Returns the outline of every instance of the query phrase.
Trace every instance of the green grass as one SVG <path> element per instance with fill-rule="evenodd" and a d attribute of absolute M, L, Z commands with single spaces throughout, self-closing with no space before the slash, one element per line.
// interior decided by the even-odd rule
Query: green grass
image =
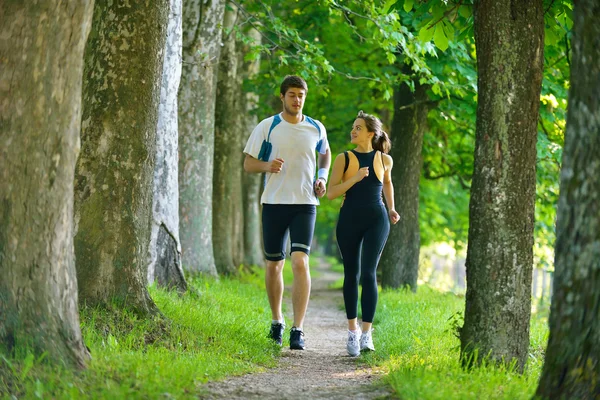
<path fill-rule="evenodd" d="M 462 325 L 461 317 L 464 310 L 464 298 L 451 294 L 443 294 L 427 287 L 420 287 L 417 293 L 406 291 L 385 291 L 381 293 L 376 317 L 374 337 L 378 352 L 364 359 L 366 363 L 382 367 L 389 372 L 386 380 L 403 399 L 530 399 L 535 391 L 542 367 L 544 347 L 547 340 L 546 315 L 533 315 L 531 326 L 530 357 L 524 374 L 519 374 L 503 367 L 489 365 L 467 371 L 459 365 L 459 340 L 455 335 L 456 324 Z"/>
<path fill-rule="evenodd" d="M 101 398 L 110 399 L 171 397 L 180 398 L 197 398 L 203 383 L 274 366 L 280 349 L 265 337 L 270 313 L 264 289 L 263 275 L 255 275 L 245 274 L 240 280 L 197 278 L 189 282 L 199 294 L 189 293 L 183 296 L 151 288 L 151 295 L 167 319 L 142 320 L 130 313 L 114 309 L 108 310 L 88 309 L 81 312 L 82 332 L 93 357 L 87 370 L 77 374 L 63 368 L 50 366 L 41 358 L 35 359 L 30 355 L 11 360 L 0 358 L 0 397 L 8 398 L 8 393 L 25 398 Z"/>
<path fill-rule="evenodd" d="M 0 356 L 0 398 L 10 398 L 9 392 L 19 398 L 45 398 L 76 399 L 84 397 L 106 399 L 153 398 L 197 398 L 205 382 L 235 375 L 258 371 L 275 365 L 280 349 L 265 337 L 271 315 L 264 289 L 264 271 L 258 270 L 235 279 L 225 278 L 218 280 L 199 277 L 189 282 L 195 290 L 182 296 L 153 288 L 149 291 L 166 319 L 144 320 L 133 314 L 116 309 L 105 310 L 87 309 L 81 313 L 83 335 L 93 357 L 87 369 L 77 374 L 63 368 L 49 365 L 43 356 L 36 358 L 26 352 L 11 360 Z M 381 291 L 374 325 L 376 352 L 362 356 L 359 362 L 390 372 L 385 379 L 401 399 L 530 399 L 535 391 L 542 364 L 547 335 L 547 312 L 535 314 L 532 319 L 530 356 L 525 374 L 519 374 L 500 367 L 488 366 L 466 371 L 459 364 L 459 342 L 455 335 L 456 324 L 462 324 L 460 316 L 464 309 L 464 297 L 442 293 L 421 285 L 416 294 L 409 291 Z M 287 261 L 284 270 L 284 280 L 287 286 L 293 281 L 291 267 Z"/>
<path fill-rule="evenodd" d="M 525 373 L 519 374 L 505 367 L 489 365 L 467 371 L 462 368 L 459 361 L 460 342 L 456 335 L 456 327 L 461 325 L 465 306 L 464 297 L 449 293 L 442 293 L 426 286 L 420 286 L 416 294 L 406 290 L 381 290 L 374 325 L 374 338 L 377 352 L 361 356 L 361 361 L 373 367 L 382 368 L 389 373 L 385 379 L 402 400 L 415 399 L 423 400 L 432 399 L 531 399 L 537 387 L 548 337 L 547 317 L 548 309 L 544 308 L 532 316 L 530 332 L 530 351 Z M 340 264 L 334 259 L 329 259 L 335 270 L 340 270 Z M 343 278 L 331 286 L 341 289 Z"/>

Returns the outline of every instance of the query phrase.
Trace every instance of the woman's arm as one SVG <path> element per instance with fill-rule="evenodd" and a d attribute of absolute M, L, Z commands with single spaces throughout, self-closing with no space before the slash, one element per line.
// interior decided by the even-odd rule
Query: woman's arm
<path fill-rule="evenodd" d="M 338 154 L 334 162 L 327 190 L 327 197 L 331 200 L 336 198 L 344 194 L 355 184 L 360 181 L 369 174 L 368 167 L 361 168 L 354 176 L 344 182 L 341 182 L 344 173 L 345 157 L 343 154 Z"/>
<path fill-rule="evenodd" d="M 384 162 L 385 169 L 383 183 L 383 192 L 391 222 L 394 224 L 398 222 L 400 218 L 399 214 L 395 211 L 394 189 L 392 183 L 391 172 L 393 165 L 393 160 L 390 156 L 386 154 L 382 154 Z"/>

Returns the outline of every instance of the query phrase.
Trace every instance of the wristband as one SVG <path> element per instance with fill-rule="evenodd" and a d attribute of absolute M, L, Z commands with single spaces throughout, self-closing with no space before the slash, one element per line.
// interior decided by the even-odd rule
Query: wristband
<path fill-rule="evenodd" d="M 317 179 L 324 179 L 326 183 L 327 182 L 328 170 L 327 168 L 321 168 L 318 170 Z"/>

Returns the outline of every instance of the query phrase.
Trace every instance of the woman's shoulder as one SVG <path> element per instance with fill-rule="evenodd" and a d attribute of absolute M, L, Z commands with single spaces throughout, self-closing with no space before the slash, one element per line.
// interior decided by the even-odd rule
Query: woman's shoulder
<path fill-rule="evenodd" d="M 347 150 L 337 154 L 336 159 L 340 158 L 342 159 L 346 157 L 347 156 L 352 156 L 352 150 Z"/>

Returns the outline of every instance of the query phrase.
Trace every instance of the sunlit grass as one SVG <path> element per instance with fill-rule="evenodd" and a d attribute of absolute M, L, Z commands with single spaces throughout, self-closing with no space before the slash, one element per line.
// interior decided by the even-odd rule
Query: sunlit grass
<path fill-rule="evenodd" d="M 449 293 L 444 294 L 427 287 L 419 287 L 418 292 L 402 291 L 385 291 L 381 294 L 375 324 L 374 336 L 377 349 L 375 354 L 365 358 L 365 362 L 382 367 L 389 371 L 386 380 L 403 399 L 530 399 L 535 391 L 541 370 L 544 348 L 547 338 L 546 315 L 533 315 L 531 326 L 530 357 L 524 374 L 520 374 L 504 367 L 490 365 L 466 371 L 459 364 L 459 340 L 456 336 L 456 324 L 462 325 L 461 315 L 464 311 L 464 298 Z"/>
<path fill-rule="evenodd" d="M 264 287 L 264 270 L 256 270 L 234 278 L 194 278 L 189 283 L 194 290 L 182 296 L 153 288 L 149 291 L 165 318 L 142 319 L 131 313 L 116 309 L 109 310 L 87 309 L 81 313 L 83 335 L 93 357 L 87 370 L 77 374 L 61 368 L 49 366 L 45 360 L 24 353 L 15 360 L 0 357 L 0 398 L 10 398 L 8 392 L 19 398 L 62 398 L 66 399 L 93 398 L 127 399 L 132 398 L 196 398 L 201 395 L 201 387 L 205 382 L 235 375 L 258 371 L 275 365 L 280 349 L 265 338 L 271 316 Z M 501 367 L 489 366 L 466 371 L 459 364 L 459 341 L 455 334 L 457 325 L 462 324 L 461 315 L 464 311 L 464 297 L 420 286 L 417 292 L 403 291 L 381 291 L 374 324 L 376 352 L 362 356 L 360 362 L 388 371 L 385 380 L 402 399 L 530 399 L 535 391 L 542 364 L 547 337 L 547 308 L 532 317 L 530 355 L 525 374 L 519 374 Z M 284 280 L 287 286 L 291 285 L 293 274 L 288 260 L 284 268 Z M 289 310 L 283 310 L 289 325 L 291 316 Z"/>
<path fill-rule="evenodd" d="M 238 280 L 223 278 L 219 280 L 200 277 L 189 282 L 195 290 L 182 296 L 151 288 L 151 294 L 165 318 L 142 319 L 131 313 L 120 310 L 84 309 L 81 314 L 82 328 L 85 342 L 91 350 L 92 358 L 87 369 L 77 375 L 65 369 L 50 366 L 30 356 L 15 360 L 0 359 L 0 396 L 10 393 L 27 398 L 51 398 L 107 398 L 114 399 L 171 397 L 180 398 L 196 398 L 200 392 L 200 386 L 207 381 L 255 371 L 274 366 L 280 349 L 266 338 L 270 313 L 261 275 L 246 274 Z"/>

